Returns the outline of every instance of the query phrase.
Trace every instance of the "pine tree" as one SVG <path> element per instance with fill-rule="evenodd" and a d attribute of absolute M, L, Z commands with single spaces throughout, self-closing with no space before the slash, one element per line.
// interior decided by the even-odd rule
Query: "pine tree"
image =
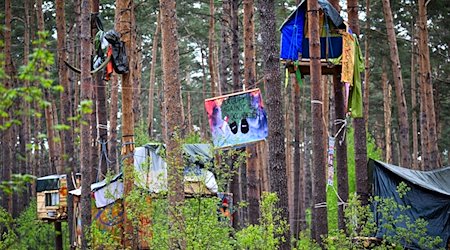
<path fill-rule="evenodd" d="M 268 138 L 270 178 L 269 179 L 271 192 L 275 192 L 279 198 L 279 202 L 277 207 L 281 209 L 281 217 L 286 220 L 289 218 L 288 203 L 288 195 L 287 184 L 285 151 L 284 140 L 285 136 L 284 131 L 283 109 L 281 89 L 281 83 L 278 56 L 277 41 L 273 35 L 276 31 L 275 4 L 273 0 L 259 1 L 259 9 L 262 49 L 261 51 L 264 70 L 263 70 L 266 92 L 266 105 L 268 117 L 268 122 L 269 134 Z M 282 249 L 290 249 L 290 235 L 289 230 L 284 234 L 285 242 L 279 247 Z"/>
<path fill-rule="evenodd" d="M 185 240 L 181 235 L 184 225 L 184 220 L 182 212 L 182 208 L 184 203 L 183 161 L 181 150 L 181 139 L 183 136 L 183 131 L 184 117 L 179 114 L 181 107 L 181 84 L 179 78 L 179 54 L 177 24 L 176 0 L 160 0 L 161 18 L 162 44 L 164 88 L 164 100 L 167 110 L 167 117 L 166 115 L 168 137 L 165 141 L 166 145 L 166 154 L 168 166 L 168 189 L 169 211 L 168 215 L 169 221 L 169 249 L 186 249 L 186 244 Z"/>

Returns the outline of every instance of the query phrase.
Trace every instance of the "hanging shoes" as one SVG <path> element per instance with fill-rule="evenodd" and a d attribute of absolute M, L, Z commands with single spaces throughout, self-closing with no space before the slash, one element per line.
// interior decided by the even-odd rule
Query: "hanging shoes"
<path fill-rule="evenodd" d="M 236 122 L 234 121 L 230 124 L 229 125 L 229 126 L 231 130 L 232 133 L 235 134 L 238 132 L 238 127 Z"/>
<path fill-rule="evenodd" d="M 249 125 L 247 119 L 242 119 L 241 122 L 241 133 L 245 134 L 249 132 Z"/>

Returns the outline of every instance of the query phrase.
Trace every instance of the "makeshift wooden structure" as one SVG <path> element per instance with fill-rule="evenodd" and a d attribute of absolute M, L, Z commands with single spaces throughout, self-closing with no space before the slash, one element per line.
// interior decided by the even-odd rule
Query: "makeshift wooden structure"
<path fill-rule="evenodd" d="M 49 221 L 63 220 L 67 219 L 67 197 L 68 193 L 67 186 L 67 180 L 66 175 L 51 175 L 43 177 L 37 179 L 36 189 L 37 197 L 37 211 L 38 219 Z"/>
<path fill-rule="evenodd" d="M 233 196 L 229 193 L 219 193 L 215 177 L 212 172 L 207 170 L 213 163 L 212 146 L 207 144 L 184 144 L 183 149 L 185 162 L 184 181 L 186 197 L 218 197 L 222 201 L 218 209 L 224 217 L 232 218 L 232 212 Z M 91 185 L 92 198 L 92 223 L 98 229 L 111 235 L 113 240 L 120 245 L 123 234 L 123 175 L 120 173 L 113 177 Z M 142 191 L 142 194 L 148 195 L 146 201 L 151 203 L 150 198 L 165 198 L 159 194 L 167 192 L 167 164 L 164 159 L 163 155 L 165 151 L 163 144 L 148 144 L 144 146 L 135 148 L 134 154 L 135 182 L 135 187 Z M 81 241 L 81 216 L 80 201 L 81 189 L 76 189 L 69 192 L 74 198 L 75 221 L 76 245 L 80 247 Z M 147 239 L 151 238 L 151 223 L 149 215 L 144 215 L 139 218 L 139 222 L 138 239 Z M 149 249 L 147 240 L 138 240 L 139 244 L 139 249 Z"/>
<path fill-rule="evenodd" d="M 303 0 L 291 14 L 289 15 L 280 28 L 281 34 L 281 44 L 280 59 L 290 73 L 294 73 L 298 70 L 303 75 L 309 75 L 310 66 L 309 45 L 309 34 L 307 20 L 307 1 Z M 320 34 L 322 75 L 332 75 L 341 72 L 341 64 L 330 60 L 338 58 L 342 55 L 343 49 L 343 34 L 349 32 L 347 25 L 334 7 L 327 0 L 318 0 L 321 31 Z"/>

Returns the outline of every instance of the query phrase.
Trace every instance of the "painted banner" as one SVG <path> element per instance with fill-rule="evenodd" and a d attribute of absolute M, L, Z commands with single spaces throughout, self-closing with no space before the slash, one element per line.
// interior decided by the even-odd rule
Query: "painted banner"
<path fill-rule="evenodd" d="M 267 116 L 263 106 L 262 96 L 259 89 L 255 89 L 233 94 L 216 97 L 205 100 L 205 106 L 208 116 L 209 123 L 212 135 L 213 143 L 215 147 L 226 147 L 244 144 L 261 140 L 263 140 L 267 137 L 268 133 Z"/>

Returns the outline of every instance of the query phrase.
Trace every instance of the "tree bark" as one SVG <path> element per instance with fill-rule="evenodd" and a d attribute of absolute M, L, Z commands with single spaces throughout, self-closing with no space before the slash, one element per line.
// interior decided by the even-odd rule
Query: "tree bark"
<path fill-rule="evenodd" d="M 300 144 L 304 142 L 301 139 L 301 135 L 302 131 L 300 114 L 301 112 L 301 102 L 300 87 L 298 82 L 296 78 L 292 78 L 294 79 L 294 96 L 293 100 L 294 104 L 294 167 L 294 179 L 294 217 L 293 215 L 294 227 L 292 233 L 296 239 L 299 237 L 299 234 L 302 229 L 302 223 L 304 219 L 304 208 L 305 210 L 304 201 L 304 187 L 305 189 L 303 174 L 304 165 L 302 163 L 302 154 Z"/>
<path fill-rule="evenodd" d="M 286 220 L 289 218 L 287 188 L 286 164 L 284 140 L 285 136 L 284 132 L 283 109 L 283 105 L 281 91 L 281 84 L 278 55 L 277 41 L 273 35 L 276 33 L 275 2 L 271 0 L 259 2 L 259 6 L 261 25 L 261 32 L 262 48 L 261 53 L 263 56 L 263 68 L 264 80 L 271 84 L 265 84 L 266 94 L 266 106 L 269 119 L 268 121 L 269 133 L 268 139 L 269 143 L 270 188 L 270 190 L 278 195 L 279 199 L 277 206 L 281 212 L 281 218 Z M 281 244 L 280 249 L 290 249 L 290 244 L 289 240 L 290 234 L 289 230 L 283 235 L 286 241 Z"/>
<path fill-rule="evenodd" d="M 363 113 L 363 118 L 355 118 L 353 121 L 354 131 L 355 151 L 356 185 L 357 193 L 360 197 L 362 204 L 368 204 L 369 188 L 368 182 L 367 161 L 367 152 L 366 139 L 367 141 L 365 122 L 365 113 Z M 349 0 L 347 3 L 347 7 L 348 11 L 350 28 L 351 28 L 353 32 L 359 36 L 360 33 L 358 13 L 359 9 L 357 0 Z M 363 93 L 367 87 L 363 83 Z"/>
<path fill-rule="evenodd" d="M 364 35 L 365 37 L 364 45 L 365 49 L 365 63 L 364 84 L 364 108 L 365 126 L 366 130 L 368 128 L 369 114 L 369 99 L 370 81 L 369 83 L 370 77 L 370 52 L 369 41 L 370 37 L 369 33 L 370 27 L 370 0 L 366 0 L 366 12 L 365 33 Z"/>
<path fill-rule="evenodd" d="M 220 84 L 222 93 L 226 93 L 228 90 L 228 86 L 229 86 L 228 82 L 230 63 L 230 55 L 231 57 L 230 48 L 231 41 L 230 37 L 231 5 L 231 0 L 222 0 L 222 8 L 221 29 L 220 52 L 220 66 L 219 70 L 220 76 Z"/>
<path fill-rule="evenodd" d="M 216 96 L 216 80 L 216 72 L 215 51 L 215 27 L 214 12 L 215 14 L 214 0 L 210 0 L 210 8 L 209 29 L 209 35 L 208 50 L 209 48 L 208 55 L 208 64 L 210 73 L 211 89 L 211 94 L 212 96 Z"/>
<path fill-rule="evenodd" d="M 382 80 L 382 84 L 384 100 L 383 102 L 384 108 L 384 116 L 385 138 L 385 161 L 388 163 L 392 163 L 392 151 L 391 146 L 392 148 L 391 135 L 391 86 L 388 81 L 387 73 L 386 72 L 385 67 L 383 67 Z"/>
<path fill-rule="evenodd" d="M 129 61 L 129 72 L 122 75 L 122 146 L 122 156 L 128 156 L 124 162 L 124 197 L 128 196 L 132 191 L 134 183 L 133 150 L 134 152 L 134 125 L 133 100 L 133 84 L 132 80 L 134 60 L 133 55 L 133 50 L 134 48 L 132 39 L 134 35 L 134 31 L 132 26 L 132 22 L 134 7 L 133 0 L 116 0 L 116 6 L 115 21 L 116 29 L 121 35 L 121 40 L 124 42 Z M 123 242 L 125 248 L 129 247 L 133 248 L 137 247 L 136 237 L 134 237 L 134 230 L 131 219 L 128 217 L 130 206 L 125 198 L 124 207 L 124 237 Z"/>
<path fill-rule="evenodd" d="M 239 0 L 231 0 L 231 30 L 232 38 L 231 47 L 232 67 L 232 71 L 233 87 L 234 91 L 239 91 L 240 87 L 241 87 L 240 80 L 240 73 L 239 52 L 240 54 L 239 47 L 239 13 L 238 15 L 239 7 L 238 9 L 239 4 Z"/>
<path fill-rule="evenodd" d="M 63 92 L 61 94 L 61 102 L 62 106 L 61 115 L 61 122 L 66 125 L 70 125 L 69 119 L 72 113 L 72 108 L 69 78 L 68 77 L 68 70 L 64 63 L 66 59 L 66 33 L 65 10 L 65 5 L 63 0 L 56 0 L 56 15 L 58 58 L 58 73 L 60 85 L 64 88 Z M 72 127 L 69 129 L 62 131 L 63 135 L 62 139 L 64 152 L 63 151 L 64 172 L 68 178 L 67 185 L 68 190 L 72 190 L 75 188 L 70 180 L 74 170 L 74 149 L 72 133 Z M 68 218 L 69 243 L 71 246 L 74 241 L 73 222 L 74 224 L 73 215 L 74 211 L 73 202 L 73 196 L 69 195 L 67 197 L 67 204 L 68 210 L 67 212 Z"/>
<path fill-rule="evenodd" d="M 412 126 L 412 143 L 413 147 L 412 156 L 412 169 L 420 170 L 418 162 L 418 138 L 417 115 L 417 108 L 416 77 L 416 73 L 415 69 L 416 65 L 416 49 L 414 43 L 416 39 L 414 23 L 411 21 L 411 38 L 412 36 L 411 45 L 411 83 L 410 81 L 411 89 L 411 104 L 412 116 L 411 120 Z"/>
<path fill-rule="evenodd" d="M 409 126 L 408 115 L 404 91 L 402 74 L 398 51 L 397 42 L 394 27 L 391 8 L 389 0 L 383 0 L 383 10 L 385 18 L 387 32 L 388 36 L 388 40 L 390 49 L 390 56 L 395 86 L 396 99 L 398 110 L 399 121 L 399 125 L 400 158 L 400 165 L 404 167 L 410 166 L 409 134 Z"/>
<path fill-rule="evenodd" d="M 91 192 L 90 187 L 91 183 L 92 163 L 90 162 L 91 156 L 90 117 L 91 119 L 91 114 L 84 112 L 82 118 L 80 138 L 81 140 L 80 144 L 81 152 L 80 152 L 82 181 L 81 182 L 82 187 L 81 200 L 81 220 L 82 230 L 81 234 L 82 244 L 82 248 L 85 249 L 88 247 L 88 233 L 87 229 L 91 226 Z M 80 98 L 83 102 L 92 101 L 92 94 L 93 90 L 92 85 L 92 79 L 90 74 L 91 66 L 90 68 L 91 62 L 91 24 L 90 20 L 91 0 L 81 0 L 81 38 L 80 36 L 81 43 L 81 60 L 80 64 L 81 68 L 81 91 Z"/>
<path fill-rule="evenodd" d="M 429 157 L 429 164 L 424 165 L 425 169 L 428 170 L 439 168 L 441 164 L 439 151 L 436 124 L 436 117 L 434 101 L 433 88 L 431 75 L 430 54 L 428 45 L 429 39 L 427 27 L 427 8 L 425 0 L 418 0 L 419 12 L 418 22 L 419 34 L 419 50 L 420 80 L 420 86 L 424 85 L 423 89 L 424 91 L 425 102 L 421 102 L 425 107 L 425 111 L 428 115 L 426 117 L 426 122 L 428 129 L 428 141 L 426 144 L 426 153 Z"/>
<path fill-rule="evenodd" d="M 326 202 L 325 170 L 326 162 L 325 160 L 326 150 L 324 146 L 324 135 L 325 125 L 323 121 L 323 113 L 324 108 L 323 104 L 321 75 L 320 52 L 319 17 L 319 7 L 317 1 L 310 1 L 308 3 L 308 29 L 310 33 L 309 50 L 310 50 L 311 94 L 311 103 L 312 123 L 314 124 L 312 128 L 313 160 L 313 202 L 314 206 L 312 210 L 312 221 L 314 221 L 315 227 L 313 227 L 313 238 L 319 243 L 323 242 L 321 236 L 325 236 L 327 233 L 327 211 L 326 206 L 319 206 L 317 205 Z"/>
<path fill-rule="evenodd" d="M 167 146 L 168 177 L 169 223 L 169 249 L 186 249 L 186 242 L 180 235 L 184 229 L 184 218 L 182 212 L 184 201 L 183 166 L 183 162 L 180 139 L 184 137 L 182 124 L 184 124 L 183 118 L 179 114 L 181 107 L 181 94 L 179 75 L 179 53 L 178 42 L 177 21 L 176 4 L 176 0 L 160 0 L 161 16 L 162 46 L 163 57 L 164 97 L 167 109 L 167 131 L 169 138 L 165 141 Z"/>
<path fill-rule="evenodd" d="M 5 0 L 5 12 L 4 43 L 4 49 L 5 61 L 4 66 L 5 74 L 11 78 L 5 80 L 5 86 L 7 90 L 13 87 L 13 79 L 12 81 L 13 73 L 12 63 L 11 40 L 11 25 L 12 19 L 11 0 Z M 11 179 L 12 169 L 14 161 L 14 149 L 15 141 L 12 126 L 9 126 L 3 133 L 2 138 L 5 138 L 5 144 L 6 148 L 4 148 L 3 159 L 2 166 L 3 164 L 3 181 L 10 181 Z M 7 195 L 6 202 L 4 200 L 4 205 L 7 211 L 12 215 L 13 213 L 13 199 L 12 195 Z M 9 116 L 3 119 L 4 122 L 7 119 L 11 119 L 12 115 L 10 111 L 7 111 Z"/>
<path fill-rule="evenodd" d="M 246 0 L 243 2 L 244 6 L 244 45 L 244 83 L 250 88 L 252 87 L 256 77 L 256 71 L 254 43 L 254 7 L 253 0 Z M 246 174 L 248 183 L 247 183 L 247 195 L 249 204 L 248 209 L 248 218 L 250 224 L 257 224 L 259 219 L 259 204 L 260 196 L 258 171 L 256 143 L 251 145 L 247 145 L 246 150 L 248 156 L 247 161 Z"/>
<path fill-rule="evenodd" d="M 339 121 L 339 123 L 335 123 L 335 133 L 338 133 L 336 137 L 336 162 L 338 194 L 344 202 L 347 202 L 349 194 L 348 176 L 347 155 L 347 143 L 345 134 L 346 126 L 343 127 L 341 131 L 339 131 L 344 124 L 346 118 L 344 100 L 344 91 L 343 86 L 339 79 L 338 75 L 333 75 L 334 98 L 335 100 L 335 113 L 336 121 Z M 341 231 L 346 229 L 345 225 L 344 208 L 343 204 L 338 206 L 338 227 Z"/>
<path fill-rule="evenodd" d="M 153 36 L 152 47 L 152 58 L 150 70 L 149 94 L 148 99 L 148 108 L 149 106 L 148 113 L 147 121 L 148 125 L 148 134 L 151 139 L 153 135 L 154 103 L 154 92 L 156 80 L 156 68 L 158 49 L 158 42 L 161 30 L 161 26 L 160 15 L 158 12 L 157 17 L 157 26 Z"/>
<path fill-rule="evenodd" d="M 111 96 L 110 98 L 111 102 L 110 109 L 110 130 L 109 141 L 111 142 L 111 146 L 109 148 L 109 155 L 112 159 L 114 166 L 115 173 L 119 173 L 119 163 L 118 158 L 119 160 L 117 149 L 117 127 L 118 121 L 117 123 L 118 115 L 118 88 L 119 90 L 118 76 L 113 74 L 110 85 Z"/>
<path fill-rule="evenodd" d="M 25 101 L 24 108 L 25 113 L 22 119 L 24 120 L 23 127 L 23 145 L 26 149 L 23 151 L 25 159 L 25 173 L 32 174 L 32 163 L 31 150 L 25 146 L 31 142 L 31 130 L 30 107 L 30 103 Z M 23 64 L 28 66 L 29 60 L 28 58 L 30 53 L 30 4 L 29 0 L 25 0 L 24 3 L 24 45 Z M 28 197 L 34 197 L 32 191 L 28 187 L 26 195 L 24 198 L 26 201 L 24 205 L 28 207 L 29 201 Z M 25 86 L 26 88 L 30 87 L 30 81 L 24 81 Z M 33 189 L 35 185 L 31 185 L 31 189 Z"/>

